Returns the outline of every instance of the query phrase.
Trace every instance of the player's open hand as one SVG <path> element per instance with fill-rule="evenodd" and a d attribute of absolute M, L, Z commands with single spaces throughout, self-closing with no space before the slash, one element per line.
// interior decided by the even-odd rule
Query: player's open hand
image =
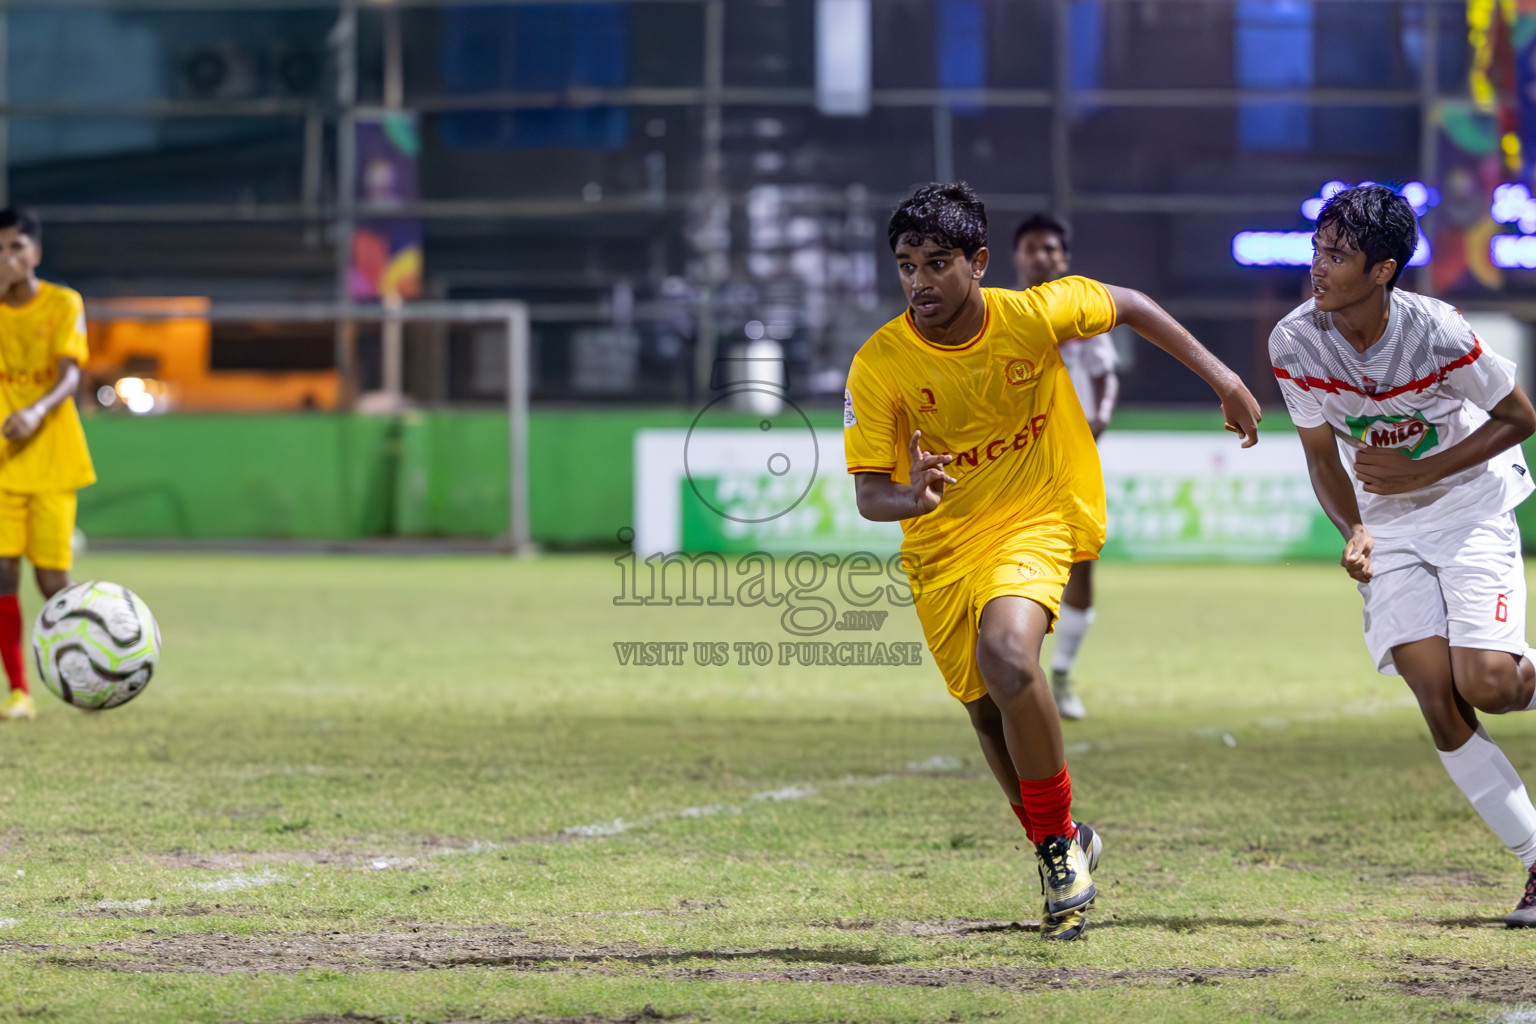
<path fill-rule="evenodd" d="M 1355 475 L 1366 492 L 1387 495 L 1406 493 L 1430 485 L 1438 478 L 1429 459 L 1417 461 L 1408 456 L 1402 449 L 1379 447 L 1360 447 L 1355 452 Z"/>
<path fill-rule="evenodd" d="M 922 431 L 916 430 L 910 439 L 908 452 L 911 464 L 910 480 L 915 502 L 918 508 L 918 514 L 925 514 L 934 510 L 942 499 L 946 485 L 957 482 L 941 468 L 954 460 L 953 455 L 932 453 L 923 450 L 919 443 Z"/>
<path fill-rule="evenodd" d="M 1340 563 L 1351 577 L 1361 583 L 1368 583 L 1372 577 L 1371 555 L 1374 543 L 1373 538 L 1365 526 L 1357 525 L 1345 546 Z"/>
<path fill-rule="evenodd" d="M 1234 380 L 1231 386 L 1221 394 L 1221 406 L 1225 419 L 1224 429 L 1239 435 L 1243 439 L 1240 447 L 1247 448 L 1256 444 L 1258 440 L 1257 428 L 1262 416 L 1260 405 L 1248 389 L 1240 381 Z"/>
<path fill-rule="evenodd" d="M 27 406 L 9 415 L 0 427 L 0 432 L 7 440 L 21 440 L 33 435 L 41 424 L 44 415 L 31 406 Z"/>

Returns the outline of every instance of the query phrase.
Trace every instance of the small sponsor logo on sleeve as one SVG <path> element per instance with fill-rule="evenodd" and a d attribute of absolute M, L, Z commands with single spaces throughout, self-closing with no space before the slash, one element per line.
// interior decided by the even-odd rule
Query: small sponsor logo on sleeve
<path fill-rule="evenodd" d="M 845 396 L 843 416 L 843 426 L 846 428 L 857 425 L 857 421 L 853 406 L 852 398 L 850 389 L 845 388 Z"/>

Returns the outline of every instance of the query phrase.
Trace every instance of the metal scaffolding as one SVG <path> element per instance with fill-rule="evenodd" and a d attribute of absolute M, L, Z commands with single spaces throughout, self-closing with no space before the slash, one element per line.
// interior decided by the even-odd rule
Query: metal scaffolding
<path fill-rule="evenodd" d="M 0 4 L 0 55 L 7 13 L 28 10 L 150 12 L 309 10 L 335 12 L 328 39 L 334 88 L 322 98 L 166 99 L 82 103 L 63 99 L 39 103 L 12 103 L 0 66 L 0 199 L 5 198 L 5 125 L 9 118 L 238 118 L 288 122 L 303 133 L 299 202 L 104 204 L 65 203 L 38 207 L 47 222 L 62 224 L 188 224 L 293 223 L 311 225 L 335 246 L 334 306 L 343 313 L 352 308 L 347 278 L 355 226 L 371 218 L 408 218 L 431 222 L 483 222 L 602 217 L 618 214 L 682 214 L 712 200 L 740 210 L 747 194 L 731 188 L 723 173 L 723 117 L 732 107 L 816 108 L 815 88 L 730 85 L 725 76 L 726 23 L 732 12 L 724 0 L 646 0 L 699 9 L 702 28 L 699 82 L 679 87 L 572 88 L 554 91 L 498 91 L 464 95 L 416 93 L 406 86 L 401 10 L 516 5 L 530 0 L 6 0 Z M 597 107 L 698 110 L 698 171 L 693 188 L 559 199 L 456 196 L 381 205 L 357 199 L 353 183 L 357 167 L 355 128 L 358 120 L 387 112 L 443 113 Z M 1035 110 L 1049 115 L 1049 189 L 1043 192 L 988 193 L 989 208 L 1002 213 L 1050 209 L 1063 216 L 1084 213 L 1153 214 L 1224 213 L 1274 214 L 1296 210 L 1298 199 L 1292 192 L 1129 192 L 1080 190 L 1075 186 L 1071 128 L 1074 112 L 1086 105 L 1103 110 L 1227 110 L 1254 103 L 1292 104 L 1314 109 L 1373 107 L 1418 110 L 1421 133 L 1416 169 L 1421 180 L 1435 180 L 1436 125 L 1442 110 L 1468 101 L 1441 95 L 1435 72 L 1442 5 L 1461 11 L 1451 0 L 1313 0 L 1315 6 L 1364 3 L 1418 9 L 1424 32 L 1416 89 L 1074 88 L 1070 57 L 1073 47 L 1069 0 L 1007 0 L 1052 10 L 1054 67 L 1049 88 L 872 88 L 870 106 L 931 112 L 934 178 L 944 180 L 955 175 L 953 108 Z M 705 380 L 718 343 L 717 298 L 727 283 L 706 272 L 699 284 L 695 379 Z M 534 319 L 602 319 L 610 313 L 603 303 L 535 304 Z M 359 89 L 360 48 L 364 38 L 378 42 L 368 66 L 381 68 L 378 102 L 363 100 Z M 345 314 L 337 320 L 337 355 L 344 373 L 350 372 L 355 330 Z M 875 192 L 869 205 L 891 204 L 899 197 Z M 544 4 L 584 4 L 594 0 L 538 0 Z M 823 200 L 830 210 L 842 201 L 831 195 Z"/>

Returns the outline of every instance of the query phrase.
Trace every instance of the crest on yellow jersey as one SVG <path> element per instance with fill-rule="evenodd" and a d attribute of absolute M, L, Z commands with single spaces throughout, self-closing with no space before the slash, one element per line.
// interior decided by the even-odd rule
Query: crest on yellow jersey
<path fill-rule="evenodd" d="M 1010 385 L 1022 385 L 1034 377 L 1036 372 L 1035 364 L 1027 359 L 1017 358 L 1009 361 L 1005 369 L 1005 378 Z"/>

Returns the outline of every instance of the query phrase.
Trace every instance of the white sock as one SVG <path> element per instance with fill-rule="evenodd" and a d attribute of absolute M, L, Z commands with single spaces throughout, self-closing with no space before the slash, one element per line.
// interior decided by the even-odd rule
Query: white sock
<path fill-rule="evenodd" d="M 1536 861 L 1536 811 L 1518 774 L 1501 750 L 1480 725 L 1473 736 L 1460 748 L 1452 752 L 1437 751 L 1448 774 L 1492 831 L 1530 869 Z"/>
<path fill-rule="evenodd" d="M 1051 665 L 1053 672 L 1070 673 L 1087 630 L 1095 618 L 1095 611 L 1091 608 L 1083 610 L 1063 604 L 1060 608 L 1055 628 L 1055 643 L 1052 655 Z"/>

